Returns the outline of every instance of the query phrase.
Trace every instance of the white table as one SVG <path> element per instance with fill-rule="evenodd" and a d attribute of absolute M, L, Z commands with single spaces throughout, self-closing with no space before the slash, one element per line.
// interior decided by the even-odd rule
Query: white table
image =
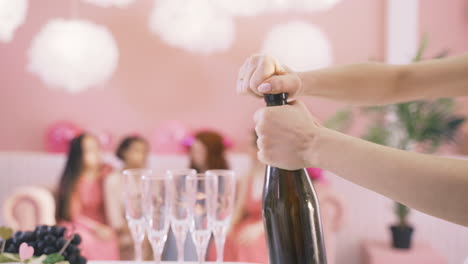
<path fill-rule="evenodd" d="M 96 261 L 90 260 L 92 261 L 88 261 L 88 264 L 153 264 L 156 262 L 152 261 L 105 261 Z M 236 262 L 222 262 L 225 264 L 254 264 L 256 263 Z M 175 264 L 179 262 L 175 261 L 164 261 L 160 263 L 167 264 L 169 264 L 173 263 Z M 198 264 L 198 260 L 197 262 L 189 261 L 187 261 L 183 263 L 192 264 Z M 206 264 L 215 263 L 217 262 L 215 262 L 205 261 Z"/>

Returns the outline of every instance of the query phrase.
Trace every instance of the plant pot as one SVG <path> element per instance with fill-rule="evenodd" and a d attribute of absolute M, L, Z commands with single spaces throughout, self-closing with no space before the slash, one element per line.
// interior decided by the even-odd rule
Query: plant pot
<path fill-rule="evenodd" d="M 393 225 L 390 227 L 392 234 L 392 244 L 393 248 L 404 249 L 409 249 L 411 246 L 411 238 L 414 230 L 413 227 L 409 226 L 399 226 Z"/>

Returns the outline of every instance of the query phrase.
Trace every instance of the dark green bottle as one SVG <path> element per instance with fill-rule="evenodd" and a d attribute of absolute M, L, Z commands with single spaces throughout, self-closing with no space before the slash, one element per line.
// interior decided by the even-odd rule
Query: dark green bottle
<path fill-rule="evenodd" d="M 265 231 L 269 252 L 269 256 L 270 264 L 326 264 L 326 257 L 319 210 L 318 198 L 305 169 L 291 171 L 273 167 L 267 165 L 265 179 L 263 194 L 263 216 L 265 227 Z M 286 93 L 271 95 L 265 95 L 265 100 L 268 106 L 277 106 L 287 104 L 287 95 Z M 287 144 L 287 142 L 278 142 L 278 144 Z"/>

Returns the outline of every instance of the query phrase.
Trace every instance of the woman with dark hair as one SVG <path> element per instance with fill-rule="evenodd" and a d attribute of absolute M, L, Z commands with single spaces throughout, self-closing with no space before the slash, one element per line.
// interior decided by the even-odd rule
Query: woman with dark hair
<path fill-rule="evenodd" d="M 117 148 L 116 153 L 117 158 L 122 162 L 122 169 L 115 171 L 107 177 L 104 184 L 106 205 L 107 205 L 106 212 L 107 217 L 112 228 L 117 231 L 120 251 L 120 256 L 122 260 L 134 260 L 133 243 L 125 218 L 124 211 L 124 204 L 122 198 L 122 170 L 129 169 L 137 169 L 146 167 L 147 158 L 149 150 L 149 146 L 146 140 L 139 136 L 128 136 L 123 139 Z M 144 258 L 147 259 L 152 253 L 147 251 L 148 246 L 144 243 Z"/>
<path fill-rule="evenodd" d="M 110 166 L 103 165 L 101 158 L 101 153 L 99 144 L 96 138 L 89 134 L 81 134 L 70 142 L 69 150 L 65 168 L 58 186 L 58 190 L 56 212 L 56 219 L 58 223 L 67 226 L 73 226 L 78 234 L 82 237 L 81 249 L 82 255 L 91 260 L 115 260 L 119 259 L 118 245 L 114 231 L 108 225 L 105 213 L 105 207 L 103 191 L 103 182 L 105 177 L 111 170 Z"/>
<path fill-rule="evenodd" d="M 223 137 L 218 133 L 214 131 L 201 131 L 194 135 L 193 141 L 190 147 L 190 166 L 192 169 L 196 169 L 199 173 L 203 173 L 207 170 L 220 169 L 228 169 L 229 167 L 225 157 L 225 147 Z"/>
<path fill-rule="evenodd" d="M 116 156 L 124 163 L 123 168 L 125 169 L 140 168 L 144 168 L 146 165 L 147 158 L 149 150 L 149 146 L 147 141 L 143 138 L 139 136 L 128 136 L 122 140 L 118 147 L 116 151 Z"/>

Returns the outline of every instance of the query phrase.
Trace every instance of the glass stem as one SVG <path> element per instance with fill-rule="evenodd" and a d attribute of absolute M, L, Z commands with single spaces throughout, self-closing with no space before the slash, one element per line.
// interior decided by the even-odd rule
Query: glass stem
<path fill-rule="evenodd" d="M 156 264 L 160 264 L 161 262 L 161 255 L 162 253 L 160 248 L 156 246 L 153 246 L 152 249 L 153 249 L 153 253 L 154 259 Z"/>
<path fill-rule="evenodd" d="M 199 261 L 200 264 L 206 263 L 205 262 L 205 256 L 204 252 L 205 254 L 204 246 L 202 245 L 198 245 L 197 248 L 197 253 Z"/>
<path fill-rule="evenodd" d="M 184 259 L 184 248 L 185 236 L 184 236 L 180 234 L 179 237 L 176 238 L 177 248 L 177 250 L 178 254 L 177 259 L 179 263 L 183 263 Z"/>
<path fill-rule="evenodd" d="M 215 237 L 215 241 L 217 253 L 217 263 L 221 263 L 223 262 L 224 250 L 224 246 L 226 238 L 226 236 L 225 234 L 221 234 L 217 236 L 219 237 Z"/>
<path fill-rule="evenodd" d="M 136 241 L 134 244 L 134 252 L 135 260 L 137 261 L 141 261 L 143 260 L 142 251 L 142 243 L 143 245 L 142 241 Z"/>

